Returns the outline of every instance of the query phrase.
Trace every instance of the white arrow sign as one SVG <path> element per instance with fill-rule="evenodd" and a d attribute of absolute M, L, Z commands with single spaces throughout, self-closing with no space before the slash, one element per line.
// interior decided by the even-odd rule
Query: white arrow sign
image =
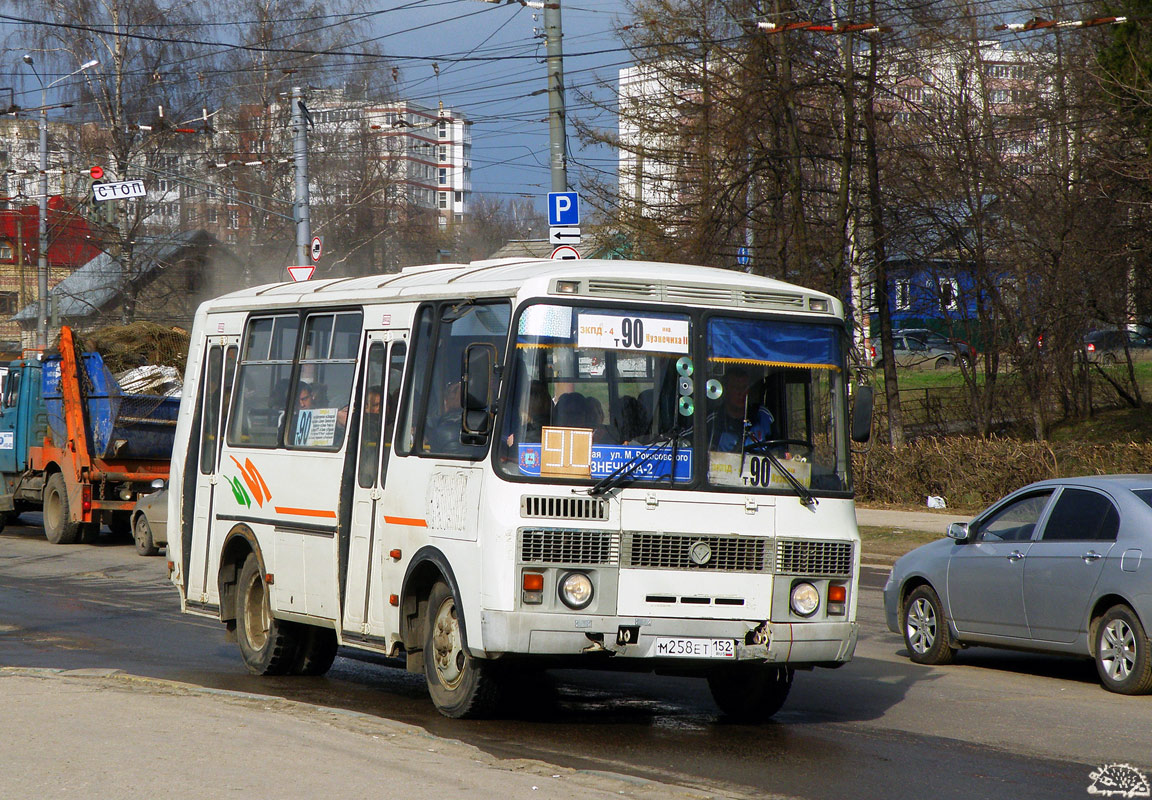
<path fill-rule="evenodd" d="M 581 229 L 578 227 L 551 227 L 549 233 L 549 242 L 554 245 L 573 244 L 578 244 L 581 240 Z"/>

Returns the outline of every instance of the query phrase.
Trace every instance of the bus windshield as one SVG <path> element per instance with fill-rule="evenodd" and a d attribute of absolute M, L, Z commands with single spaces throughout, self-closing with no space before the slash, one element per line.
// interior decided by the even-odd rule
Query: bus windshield
<path fill-rule="evenodd" d="M 518 321 L 508 372 L 512 381 L 497 448 L 497 468 L 511 478 L 602 483 L 621 477 L 680 488 L 710 486 L 720 490 L 793 493 L 796 487 L 779 473 L 784 468 L 810 492 L 848 490 L 841 328 L 831 325 L 748 317 L 710 315 L 703 319 L 687 313 L 605 307 L 538 304 L 525 308 Z"/>

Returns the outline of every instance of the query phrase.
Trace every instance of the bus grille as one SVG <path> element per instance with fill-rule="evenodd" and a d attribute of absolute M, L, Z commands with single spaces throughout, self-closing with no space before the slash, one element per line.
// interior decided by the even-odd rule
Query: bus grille
<path fill-rule="evenodd" d="M 853 544 L 849 542 L 834 542 L 803 540 L 778 540 L 776 550 L 776 570 L 778 574 L 846 577 L 851 575 L 853 559 Z"/>
<path fill-rule="evenodd" d="M 657 569 L 701 570 L 732 572 L 768 572 L 771 567 L 772 539 L 758 537 L 641 533 L 625 534 L 622 564 L 627 567 Z"/>
<path fill-rule="evenodd" d="M 601 498 L 575 497 L 521 496 L 521 516 L 528 518 L 551 518 L 575 520 L 607 520 L 609 516 L 608 502 Z"/>
<path fill-rule="evenodd" d="M 586 530 L 526 529 L 521 531 L 521 563 L 540 564 L 576 564 L 587 565 L 594 564 L 613 565 L 619 563 L 620 551 L 620 534 L 606 531 Z"/>

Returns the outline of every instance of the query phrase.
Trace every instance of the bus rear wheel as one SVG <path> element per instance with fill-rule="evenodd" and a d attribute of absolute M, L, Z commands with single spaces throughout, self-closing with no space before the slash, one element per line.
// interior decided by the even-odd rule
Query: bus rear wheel
<path fill-rule="evenodd" d="M 767 721 L 784 705 L 793 682 L 794 670 L 789 667 L 739 666 L 713 670 L 707 677 L 709 687 L 714 700 L 723 713 L 730 718 L 742 722 L 754 723 Z"/>
<path fill-rule="evenodd" d="M 443 582 L 437 582 L 430 592 L 425 630 L 424 657 L 425 675 L 430 695 L 438 711 L 449 718 L 470 718 L 487 716 L 494 712 L 498 703 L 498 686 L 493 666 L 490 662 L 471 656 L 465 648 L 461 614 L 451 588 Z"/>
<path fill-rule="evenodd" d="M 271 611 L 266 583 L 260 568 L 260 562 L 254 554 L 249 554 L 241 570 L 237 590 L 236 624 L 237 640 L 245 666 L 253 675 L 286 675 L 293 667 L 298 651 L 297 631 L 294 625 L 274 618 Z"/>
<path fill-rule="evenodd" d="M 337 654 L 338 644 L 335 630 L 309 625 L 300 625 L 298 631 L 297 654 L 289 671 L 291 675 L 318 676 L 325 674 L 330 668 Z"/>
<path fill-rule="evenodd" d="M 54 544 L 72 544 L 76 542 L 81 532 L 81 523 L 70 520 L 70 509 L 65 482 L 62 474 L 57 472 L 51 475 L 44 490 L 43 501 L 43 526 L 47 540 Z"/>

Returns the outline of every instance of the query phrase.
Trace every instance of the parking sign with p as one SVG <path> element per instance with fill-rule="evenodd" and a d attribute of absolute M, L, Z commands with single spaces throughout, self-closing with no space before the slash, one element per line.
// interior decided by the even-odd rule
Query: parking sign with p
<path fill-rule="evenodd" d="M 550 192 L 548 198 L 549 226 L 574 226 L 580 224 L 579 199 L 576 192 Z"/>

